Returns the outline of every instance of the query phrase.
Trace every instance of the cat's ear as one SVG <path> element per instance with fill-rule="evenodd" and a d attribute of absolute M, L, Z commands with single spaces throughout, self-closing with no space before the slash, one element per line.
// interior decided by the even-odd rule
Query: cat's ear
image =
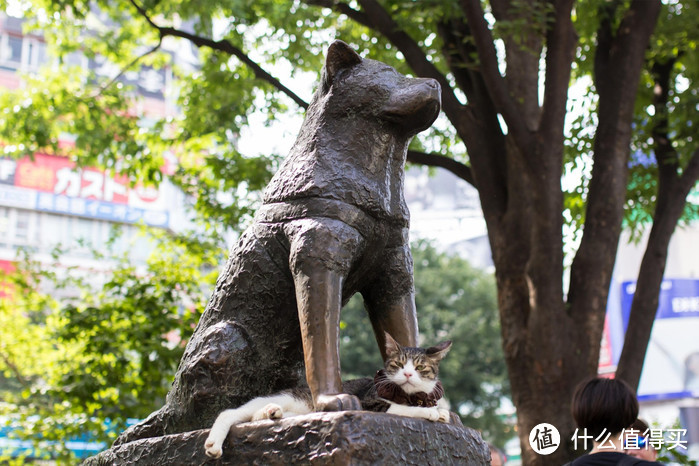
<path fill-rule="evenodd" d="M 434 360 L 439 361 L 444 358 L 449 351 L 451 347 L 452 343 L 451 341 L 446 341 L 437 345 L 430 347 L 425 350 L 428 357 Z"/>
<path fill-rule="evenodd" d="M 396 341 L 388 332 L 384 332 L 385 342 L 385 352 L 387 357 L 390 357 L 399 354 L 401 349 L 400 345 Z"/>

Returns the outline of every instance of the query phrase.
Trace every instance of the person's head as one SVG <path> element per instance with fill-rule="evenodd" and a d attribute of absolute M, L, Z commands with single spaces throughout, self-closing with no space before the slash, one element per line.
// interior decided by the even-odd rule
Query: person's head
<path fill-rule="evenodd" d="M 630 427 L 637 417 L 639 408 L 637 399 L 632 389 L 623 380 L 603 378 L 593 378 L 579 384 L 574 393 L 572 403 L 572 413 L 578 427 L 582 429 L 587 429 L 587 434 L 596 438 L 604 432 L 608 432 L 615 435 Z"/>
<path fill-rule="evenodd" d="M 506 459 L 505 454 L 500 449 L 493 445 L 489 443 L 488 445 L 490 450 L 491 458 L 490 466 L 504 466 Z"/>
<path fill-rule="evenodd" d="M 624 452 L 631 456 L 648 461 L 655 461 L 657 458 L 657 450 L 648 442 L 648 435 L 649 425 L 640 419 L 636 419 L 630 428 L 632 433 L 637 436 L 636 440 L 630 438 L 626 435 L 626 443 Z"/>

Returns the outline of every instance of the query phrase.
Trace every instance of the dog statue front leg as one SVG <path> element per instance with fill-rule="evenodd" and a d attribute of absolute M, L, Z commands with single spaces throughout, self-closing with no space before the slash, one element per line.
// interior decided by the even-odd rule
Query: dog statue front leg
<path fill-rule="evenodd" d="M 339 325 L 345 279 L 363 248 L 363 237 L 357 230 L 340 221 L 326 218 L 312 218 L 290 222 L 285 228 L 289 239 L 290 251 L 289 263 L 294 282 L 306 372 L 306 377 L 317 411 L 361 410 L 358 398 L 342 393 L 339 352 Z"/>
<path fill-rule="evenodd" d="M 386 360 L 385 347 L 385 332 L 389 333 L 397 342 L 404 346 L 416 347 L 418 343 L 418 326 L 414 292 L 412 259 L 409 245 L 407 241 L 407 232 L 405 232 L 405 243 L 385 250 L 380 262 L 381 266 L 380 271 L 369 287 L 362 291 L 365 303 L 382 356 Z"/>
<path fill-rule="evenodd" d="M 306 261 L 294 274 L 297 302 L 303 345 L 307 381 L 312 394 L 316 411 L 337 411 L 362 409 L 357 397 L 342 393 L 339 359 L 339 330 L 343 277 L 339 273 L 325 268 L 317 261 Z"/>
<path fill-rule="evenodd" d="M 389 303 L 383 302 L 377 305 L 372 302 L 367 303 L 367 307 L 376 339 L 384 360 L 386 359 L 385 348 L 386 348 L 385 333 L 389 333 L 394 339 L 404 346 L 414 347 L 418 346 L 418 327 L 414 296 L 412 292 L 400 297 Z"/>

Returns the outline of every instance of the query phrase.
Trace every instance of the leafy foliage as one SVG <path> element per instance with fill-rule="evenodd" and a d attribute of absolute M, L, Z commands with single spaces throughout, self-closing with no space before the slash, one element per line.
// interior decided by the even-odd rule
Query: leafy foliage
<path fill-rule="evenodd" d="M 657 198 L 658 162 L 654 154 L 656 148 L 653 130 L 659 128 L 671 138 L 673 148 L 677 151 L 681 168 L 686 165 L 696 147 L 697 131 L 693 116 L 699 103 L 699 91 L 689 83 L 697 82 L 699 67 L 696 50 L 699 46 L 699 25 L 696 2 L 671 1 L 663 4 L 659 20 L 646 57 L 646 62 L 637 96 L 631 157 L 624 225 L 636 239 L 652 222 Z M 566 193 L 566 219 L 578 231 L 584 223 L 587 187 L 591 173 L 591 157 L 595 133 L 597 101 L 595 86 L 586 78 L 594 74 L 594 53 L 596 46 L 596 32 L 601 20 L 611 14 L 612 25 L 619 23 L 622 9 L 611 9 L 612 2 L 585 0 L 576 9 L 575 24 L 580 35 L 577 60 L 574 65 L 574 77 L 580 78 L 575 84 L 568 111 L 571 119 L 566 143 L 567 169 L 579 177 L 580 183 L 570 187 Z M 669 97 L 666 111 L 659 112 L 653 101 L 657 88 L 652 73 L 653 66 L 672 62 Z M 695 203 L 687 203 L 684 216 L 681 221 L 685 223 L 699 217 L 699 206 Z"/>
<path fill-rule="evenodd" d="M 657 175 L 659 162 L 656 157 L 643 154 L 654 154 L 658 137 L 663 134 L 670 139 L 672 148 L 676 153 L 680 167 L 685 167 L 696 148 L 697 128 L 693 120 L 699 103 L 699 91 L 691 84 L 699 78 L 699 62 L 696 57 L 699 46 L 699 34 L 696 30 L 699 26 L 696 2 L 668 2 L 663 7 L 657 28 L 657 32 L 651 43 L 651 47 L 647 54 L 648 66 L 644 72 L 636 103 L 637 110 L 634 124 L 636 129 L 633 145 L 635 152 L 632 156 L 629 188 L 627 196 L 627 212 L 626 225 L 638 234 L 641 225 L 651 223 L 657 198 Z M 653 72 L 655 66 L 670 66 L 668 97 L 666 102 L 658 102 L 658 85 L 666 85 L 658 82 Z M 699 205 L 687 203 L 682 222 L 699 218 Z"/>
<path fill-rule="evenodd" d="M 285 79 L 300 75 L 296 92 L 310 98 L 311 84 L 317 80 L 327 43 L 337 35 L 363 53 L 392 64 L 408 75 L 412 72 L 386 39 L 376 36 L 367 28 L 334 11 L 301 2 L 260 1 L 196 2 L 181 1 L 140 3 L 135 1 L 97 2 L 36 0 L 22 3 L 26 29 L 42 32 L 56 63 L 35 79 L 30 78 L 24 89 L 0 94 L 5 119 L 0 124 L 0 139 L 12 142 L 3 149 L 7 156 L 30 155 L 40 150 L 69 155 L 81 166 L 101 166 L 129 176 L 133 182 L 156 183 L 163 178 L 162 167 L 167 153 L 176 150 L 181 169 L 173 179 L 185 192 L 196 195 L 196 206 L 209 227 L 222 224 L 235 229 L 250 213 L 249 196 L 265 184 L 278 159 L 278 154 L 240 154 L 236 149 L 237 139 L 252 112 L 264 112 L 270 121 L 285 113 L 298 113 L 304 109 L 292 102 L 250 67 L 247 58 L 269 68 L 283 70 Z M 177 101 L 182 116 L 163 118 L 137 110 L 142 99 L 120 81 L 121 74 L 145 65 L 173 71 L 178 81 L 177 94 L 167 97 Z M 195 70 L 176 66 L 170 49 L 190 46 L 183 40 L 158 35 L 152 25 L 176 27 L 229 43 L 242 53 L 234 56 L 202 46 L 197 51 L 201 65 Z M 407 1 L 388 5 L 397 20 L 429 50 L 435 64 L 446 72 L 439 49 L 441 44 L 430 32 L 440 17 Z M 465 149 L 444 119 L 423 139 L 415 142 L 415 148 L 439 151 L 448 148 L 454 157 L 464 158 Z M 105 77 L 67 65 L 73 62 L 78 52 L 90 59 L 105 60 L 113 69 L 113 76 Z M 76 136 L 74 147 L 60 148 L 59 139 L 67 134 Z M 220 196 L 222 190 L 231 196 L 223 201 Z"/>
<path fill-rule="evenodd" d="M 402 73 L 413 73 L 405 58 L 385 36 L 378 34 L 351 14 L 342 14 L 321 0 L 302 2 L 261 1 L 191 2 L 185 0 L 96 2 L 35 0 L 21 3 L 28 29 L 42 31 L 61 67 L 51 69 L 20 91 L 0 94 L 5 118 L 0 123 L 0 138 L 12 142 L 4 147 L 4 153 L 19 156 L 42 150 L 67 153 L 80 165 L 100 165 L 128 175 L 132 180 L 153 183 L 162 179 L 163 155 L 175 147 L 180 160 L 189 160 L 174 179 L 186 192 L 196 195 L 196 206 L 211 225 L 222 224 L 236 228 L 256 204 L 239 207 L 267 181 L 279 154 L 242 155 L 235 149 L 236 139 L 252 112 L 265 112 L 271 121 L 281 113 L 298 113 L 301 109 L 251 68 L 243 55 L 268 68 L 280 70 L 290 78 L 307 72 L 316 77 L 322 65 L 322 51 L 332 37 L 340 37 L 363 53 L 396 66 Z M 653 142 L 650 129 L 656 124 L 657 115 L 648 112 L 654 83 L 648 72 L 654 63 L 675 60 L 668 130 L 684 164 L 690 156 L 697 133 L 691 119 L 699 100 L 694 82 L 697 76 L 697 16 L 693 2 L 672 1 L 665 4 L 648 56 L 648 64 L 639 94 L 634 149 L 650 155 Z M 77 51 L 91 58 L 103 58 L 121 73 L 143 65 L 173 68 L 172 56 L 168 50 L 179 46 L 152 25 L 178 28 L 217 41 L 226 41 L 242 53 L 234 55 L 199 47 L 200 68 L 195 71 L 174 67 L 181 86 L 176 97 L 183 116 L 161 120 L 150 117 L 148 126 L 133 111 L 136 94 L 116 79 L 103 79 L 66 65 Z M 595 121 L 596 97 L 594 85 L 587 85 L 579 95 L 572 95 L 567 145 L 567 168 L 582 181 L 566 192 L 566 218 L 577 232 L 583 224 Z M 398 28 L 409 36 L 442 74 L 451 78 L 440 35 L 435 33 L 443 22 L 462 14 L 452 2 L 434 1 L 419 6 L 402 0 L 381 2 Z M 579 35 L 578 57 L 572 70 L 575 80 L 593 75 L 596 34 L 600 21 L 608 17 L 613 28 L 618 24 L 628 2 L 581 1 L 572 16 Z M 551 9 L 542 3 L 513 2 L 507 18 L 499 18 L 494 27 L 494 36 L 527 47 L 524 37 L 542 37 Z M 638 231 L 652 219 L 657 187 L 654 159 L 645 164 L 632 163 L 625 225 Z M 468 162 L 468 157 L 452 126 L 444 119 L 414 142 L 414 149 L 444 153 L 457 160 Z M 62 134 L 76 134 L 75 147 L 63 152 L 57 142 Z M 688 204 L 685 220 L 699 216 L 696 205 Z M 303 75 L 306 83 L 293 91 L 308 95 L 308 74 Z M 220 190 L 235 194 L 222 202 Z M 243 165 L 233 173 L 226 168 Z"/>
<path fill-rule="evenodd" d="M 665 438 L 658 453 L 657 461 L 663 464 L 673 464 L 687 466 L 697 466 L 697 460 L 690 458 L 686 446 L 683 442 L 680 447 L 674 442 L 677 440 L 684 441 L 687 439 L 680 433 L 684 431 L 678 419 L 673 425 L 666 428 L 662 426 L 655 425 L 651 428 L 658 429 L 665 433 L 664 438 L 669 433 L 669 429 L 673 430 L 680 435 L 673 435 L 674 439 L 669 439 Z"/>
<path fill-rule="evenodd" d="M 128 418 L 142 418 L 162 405 L 186 342 L 203 310 L 208 289 L 212 288 L 216 275 L 216 266 L 224 259 L 221 249 L 207 241 L 170 236 L 154 231 L 151 237 L 155 247 L 146 263 L 137 266 L 120 257 L 111 257 L 96 253 L 96 258 L 111 265 L 110 271 L 67 269 L 60 266 L 60 250 L 55 253 L 56 263 L 49 267 L 24 257 L 15 272 L 2 278 L 11 286 L 12 298 L 0 301 L 0 368 L 6 381 L 13 380 L 14 384 L 0 386 L 5 403 L 0 406 L 0 413 L 16 428 L 15 433 L 36 440 L 41 439 L 44 451 L 70 463 L 75 461 L 64 443 L 87 433 L 95 441 L 109 441 L 124 428 Z"/>

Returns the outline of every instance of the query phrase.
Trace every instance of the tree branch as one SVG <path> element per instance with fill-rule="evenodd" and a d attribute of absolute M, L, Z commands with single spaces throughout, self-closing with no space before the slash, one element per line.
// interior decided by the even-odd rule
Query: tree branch
<path fill-rule="evenodd" d="M 136 57 L 129 63 L 119 71 L 119 73 L 108 82 L 100 87 L 99 91 L 91 97 L 94 98 L 99 97 L 102 93 L 112 85 L 128 70 L 133 67 L 141 60 L 145 57 L 155 52 L 161 48 L 163 39 L 163 36 L 161 35 L 157 44 L 153 47 L 144 53 Z"/>
<path fill-rule="evenodd" d="M 670 240 L 678 222 L 682 215 L 688 194 L 699 178 L 699 148 L 693 153 L 689 163 L 680 177 L 675 171 L 675 184 L 665 183 L 659 185 L 658 199 L 648 242 L 640 267 L 623 346 L 617 369 L 616 376 L 624 380 L 634 388 L 638 387 L 646 353 L 659 302 L 660 290 L 666 266 Z"/>
<path fill-rule="evenodd" d="M 681 177 L 680 178 L 680 183 L 683 187 L 682 189 L 689 193 L 699 179 L 699 147 L 693 153 L 687 165 L 684 169 Z"/>
<path fill-rule="evenodd" d="M 553 7 L 553 26 L 548 29 L 546 40 L 547 47 L 544 96 L 541 117 L 538 129 L 547 135 L 542 138 L 549 144 L 556 140 L 555 144 L 563 143 L 567 96 L 570 81 L 571 65 L 575 55 L 575 48 L 577 41 L 577 36 L 571 18 L 571 12 L 573 4 L 572 0 L 568 0 L 564 2 L 554 2 Z"/>
<path fill-rule="evenodd" d="M 460 2 L 467 19 L 474 40 L 480 61 L 480 69 L 489 92 L 498 112 L 502 115 L 510 132 L 523 152 L 527 152 L 526 148 L 530 147 L 532 138 L 522 117 L 522 113 L 509 94 L 506 83 L 499 71 L 496 51 L 492 34 L 484 17 L 484 12 L 481 6 L 480 0 L 461 0 Z"/>
<path fill-rule="evenodd" d="M 441 21 L 437 29 L 443 44 L 442 49 L 448 65 L 458 85 L 466 94 L 468 102 L 468 117 L 464 117 L 464 123 L 455 128 L 467 146 L 472 174 L 480 193 L 482 206 L 487 219 L 490 223 L 489 228 L 495 229 L 506 207 L 507 191 L 507 151 L 505 147 L 505 137 L 497 117 L 497 112 L 476 62 L 477 54 L 470 30 L 462 17 Z"/>
<path fill-rule="evenodd" d="M 224 52 L 236 57 L 242 62 L 253 70 L 255 77 L 268 83 L 292 99 L 298 105 L 304 109 L 307 109 L 308 103 L 284 85 L 276 78 L 266 71 L 251 59 L 240 49 L 227 40 L 221 40 L 217 41 L 174 28 L 160 26 L 153 21 L 145 10 L 134 0 L 130 0 L 132 4 L 143 18 L 154 28 L 159 32 L 161 40 L 167 36 L 178 37 L 187 39 L 198 47 L 208 47 L 212 49 Z"/>
<path fill-rule="evenodd" d="M 30 384 L 24 377 L 21 373 L 19 369 L 10 359 L 8 355 L 1 351 L 0 352 L 0 359 L 2 359 L 5 364 L 15 376 L 18 382 L 25 388 L 30 388 Z"/>
<path fill-rule="evenodd" d="M 407 156 L 407 161 L 411 163 L 443 168 L 449 171 L 461 179 L 472 185 L 474 185 L 473 175 L 469 166 L 444 155 L 433 153 L 427 153 L 409 150 Z"/>
<path fill-rule="evenodd" d="M 611 280 L 623 218 L 628 176 L 628 164 L 635 102 L 646 50 L 660 11 L 660 0 L 633 0 L 613 37 L 609 24 L 601 24 L 598 36 L 599 41 L 595 58 L 595 82 L 599 95 L 599 119 L 596 130 L 594 145 L 594 164 L 589 185 L 584 233 L 571 268 L 568 300 L 572 313 L 587 317 L 600 326 L 592 330 L 601 334 L 607 294 Z"/>
<path fill-rule="evenodd" d="M 473 46 L 470 31 L 467 24 L 459 18 L 451 18 L 438 22 L 437 27 L 437 32 L 442 39 L 442 51 L 449 69 L 453 75 L 458 87 L 462 89 L 466 95 L 469 104 L 473 102 L 478 106 L 477 99 L 489 98 L 483 84 L 481 76 L 477 69 L 477 65 L 474 59 L 478 54 Z"/>
<path fill-rule="evenodd" d="M 600 83 L 603 83 L 607 78 L 608 69 L 613 40 L 612 23 L 612 19 L 615 14 L 621 0 L 611 0 L 613 1 L 603 3 L 598 7 L 597 15 L 600 19 L 600 23 L 597 31 L 597 45 L 594 58 L 593 75 L 593 79 L 599 89 Z"/>
<path fill-rule="evenodd" d="M 676 177 L 679 166 L 678 154 L 672 145 L 668 131 L 669 122 L 668 117 L 668 106 L 670 87 L 670 81 L 672 70 L 677 59 L 673 58 L 661 63 L 657 62 L 652 65 L 651 70 L 651 74 L 654 80 L 653 99 L 653 104 L 655 112 L 654 122 L 651 133 L 653 138 L 656 159 L 658 166 L 660 184 L 672 184 Z M 659 188 L 659 191 L 666 191 Z"/>

